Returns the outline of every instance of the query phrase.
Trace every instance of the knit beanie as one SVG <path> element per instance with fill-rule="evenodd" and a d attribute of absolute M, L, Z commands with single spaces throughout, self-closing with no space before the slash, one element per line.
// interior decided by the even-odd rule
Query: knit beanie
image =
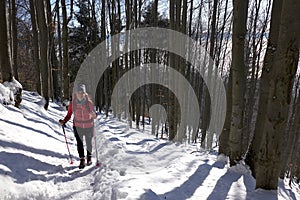
<path fill-rule="evenodd" d="M 81 92 L 86 93 L 86 86 L 83 84 L 79 84 L 76 89 L 76 92 Z"/>

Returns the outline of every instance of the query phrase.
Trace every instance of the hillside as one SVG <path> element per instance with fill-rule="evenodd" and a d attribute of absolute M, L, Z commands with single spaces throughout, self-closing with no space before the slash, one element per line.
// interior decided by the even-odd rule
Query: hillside
<path fill-rule="evenodd" d="M 96 143 L 100 167 L 87 167 L 81 171 L 76 168 L 79 162 L 71 122 L 67 122 L 66 134 L 74 164 L 70 164 L 69 156 L 61 126 L 58 124 L 58 120 L 65 116 L 66 112 L 60 105 L 51 102 L 48 111 L 43 110 L 43 99 L 35 93 L 24 91 L 22 104 L 20 109 L 10 106 L 4 106 L 0 103 L 0 178 L 2 185 L 0 189 L 0 199 L 101 199 L 105 200 L 130 199 L 156 200 L 161 199 L 181 200 L 188 199 L 194 200 L 205 199 L 215 200 L 222 199 L 271 199 L 290 200 L 300 199 L 300 186 L 293 185 L 291 189 L 285 182 L 281 181 L 277 191 L 255 190 L 255 182 L 246 166 L 241 164 L 229 169 L 225 158 L 217 157 L 216 152 L 207 152 L 200 149 L 198 145 L 181 144 L 171 143 L 163 139 L 157 139 L 150 134 L 150 126 L 143 131 L 134 128 L 130 129 L 125 122 L 115 120 L 112 116 L 106 117 L 100 114 L 95 122 L 96 126 L 97 139 Z M 94 164 L 96 160 L 94 150 L 93 155 Z"/>

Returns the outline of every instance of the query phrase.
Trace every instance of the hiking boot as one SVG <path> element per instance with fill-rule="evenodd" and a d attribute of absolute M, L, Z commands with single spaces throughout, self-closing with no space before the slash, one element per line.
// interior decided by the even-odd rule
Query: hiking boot
<path fill-rule="evenodd" d="M 80 158 L 80 160 L 79 169 L 83 169 L 85 166 L 85 158 L 83 157 L 84 158 Z"/>
<path fill-rule="evenodd" d="M 92 156 L 87 156 L 87 164 L 89 167 L 92 163 Z"/>

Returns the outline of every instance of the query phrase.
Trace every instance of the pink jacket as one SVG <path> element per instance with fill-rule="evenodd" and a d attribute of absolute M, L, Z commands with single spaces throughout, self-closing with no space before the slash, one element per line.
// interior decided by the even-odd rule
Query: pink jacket
<path fill-rule="evenodd" d="M 72 115 L 73 112 L 74 114 L 73 125 L 76 127 L 85 128 L 89 128 L 93 127 L 94 123 L 94 121 L 93 123 L 94 118 L 90 119 L 90 115 L 93 111 L 95 113 L 93 104 L 91 100 L 89 99 L 87 95 L 85 95 L 86 99 L 86 101 L 81 104 L 78 101 L 75 95 L 73 98 L 73 100 L 71 104 L 69 105 L 68 112 L 65 118 L 64 119 L 65 122 L 69 121 Z"/>

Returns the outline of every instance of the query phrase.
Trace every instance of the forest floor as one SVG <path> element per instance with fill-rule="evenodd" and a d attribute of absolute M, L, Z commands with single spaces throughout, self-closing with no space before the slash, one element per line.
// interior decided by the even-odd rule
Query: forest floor
<path fill-rule="evenodd" d="M 293 200 L 300 199 L 300 189 L 299 185 L 288 186 L 287 181 L 280 180 L 278 189 L 273 191 L 255 190 L 255 182 L 247 166 L 242 164 L 229 168 L 226 158 L 217 156 L 216 151 L 208 152 L 201 149 L 198 144 L 182 144 L 172 143 L 164 139 L 156 139 L 151 133 L 149 124 L 142 130 L 135 128 L 129 128 L 125 122 L 116 120 L 112 116 L 106 117 L 100 114 L 95 121 L 96 135 L 96 145 L 100 167 L 95 166 L 96 154 L 93 150 L 93 157 L 94 165 L 78 171 L 79 159 L 77 155 L 76 144 L 73 134 L 71 121 L 67 124 L 66 134 L 74 164 L 70 164 L 69 156 L 61 126 L 58 124 L 58 120 L 64 117 L 66 112 L 60 105 L 51 102 L 48 111 L 43 110 L 43 99 L 35 93 L 24 91 L 21 109 L 0 104 L 0 179 L 1 183 L 0 194 L 0 199 L 83 199 L 112 200 L 127 199 L 158 200 L 162 199 L 191 200 L 208 199 L 212 200 L 235 199 L 271 200 L 275 199 L 286 200 Z"/>

